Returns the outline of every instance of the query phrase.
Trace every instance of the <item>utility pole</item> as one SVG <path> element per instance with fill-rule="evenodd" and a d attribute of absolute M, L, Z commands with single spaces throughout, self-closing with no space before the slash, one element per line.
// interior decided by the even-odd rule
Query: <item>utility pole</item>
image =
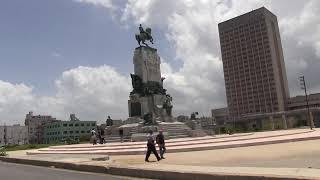
<path fill-rule="evenodd" d="M 312 120 L 311 119 L 309 105 L 307 93 L 307 89 L 304 76 L 300 76 L 300 81 L 301 89 L 305 91 L 305 99 L 307 106 L 307 113 L 309 121 L 310 128 L 311 130 L 313 129 L 312 125 L 313 126 Z"/>

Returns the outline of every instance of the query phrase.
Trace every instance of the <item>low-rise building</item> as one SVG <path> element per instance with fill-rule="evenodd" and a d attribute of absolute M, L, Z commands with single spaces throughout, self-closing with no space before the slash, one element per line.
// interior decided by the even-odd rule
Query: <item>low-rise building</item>
<path fill-rule="evenodd" d="M 90 138 L 92 129 L 96 129 L 96 121 L 80 121 L 77 117 L 76 120 L 72 120 L 75 118 L 71 118 L 71 120 L 69 121 L 59 121 L 47 123 L 44 128 L 44 137 L 45 143 L 52 143 L 63 142 L 68 139 L 77 140 L 81 140 L 81 138 Z M 75 117 L 74 114 L 73 116 L 69 116 L 71 117 Z"/>
<path fill-rule="evenodd" d="M 34 144 L 41 144 L 45 142 L 44 139 L 44 128 L 47 123 L 56 122 L 60 121 L 56 119 L 51 116 L 45 115 L 33 115 L 33 112 L 31 111 L 26 115 L 25 122 L 25 126 L 29 127 L 28 128 L 28 139 L 29 143 Z"/>
<path fill-rule="evenodd" d="M 228 108 L 227 107 L 223 108 L 213 109 L 211 110 L 212 116 L 214 119 L 217 125 L 222 125 L 226 123 L 228 119 Z"/>
<path fill-rule="evenodd" d="M 299 124 L 305 125 L 309 124 L 306 97 L 303 95 L 298 95 L 300 96 L 291 97 L 288 102 L 288 109 L 289 111 Z M 310 116 L 313 121 L 313 122 L 316 127 L 320 127 L 320 93 L 317 93 L 313 94 L 307 95 L 310 113 Z"/>
<path fill-rule="evenodd" d="M 293 110 L 307 108 L 307 106 L 306 99 L 304 95 L 298 95 L 300 96 L 291 97 L 288 102 L 288 110 Z M 308 95 L 308 99 L 309 107 L 311 108 L 316 107 L 320 108 L 320 93 L 315 93 L 317 94 L 312 94 Z"/>
<path fill-rule="evenodd" d="M 0 126 L 0 146 L 5 145 L 17 145 L 24 144 L 28 143 L 28 127 L 24 126 L 21 126 L 18 124 L 10 126 Z"/>
<path fill-rule="evenodd" d="M 294 128 L 304 126 L 309 126 L 309 119 L 307 105 L 305 96 L 299 95 L 288 99 L 287 111 L 264 113 L 255 113 L 243 115 L 236 118 L 235 117 L 231 118 L 228 115 L 228 108 L 212 109 L 212 116 L 216 121 L 217 125 L 222 125 L 223 122 L 237 128 L 246 129 L 255 129 L 268 130 L 279 129 Z M 308 95 L 309 108 L 310 112 L 310 117 L 315 127 L 320 127 L 320 93 Z"/>

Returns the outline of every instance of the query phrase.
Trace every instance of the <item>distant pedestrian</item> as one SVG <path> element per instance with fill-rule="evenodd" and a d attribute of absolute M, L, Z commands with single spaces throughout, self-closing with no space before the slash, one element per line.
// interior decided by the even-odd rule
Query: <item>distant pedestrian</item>
<path fill-rule="evenodd" d="M 154 141 L 153 131 L 151 130 L 150 130 L 148 135 L 147 138 L 147 151 L 145 159 L 146 162 L 149 162 L 149 159 L 151 152 L 155 155 L 158 161 L 162 160 L 161 159 L 158 154 L 156 150 L 156 149 Z"/>
<path fill-rule="evenodd" d="M 105 142 L 105 136 L 104 129 L 101 129 L 100 135 L 101 137 L 101 144 L 104 144 Z"/>
<path fill-rule="evenodd" d="M 163 133 L 162 129 L 161 131 L 160 129 L 159 133 L 156 138 L 156 141 L 159 147 L 160 153 L 160 155 L 161 159 L 165 159 L 164 156 L 163 156 L 166 150 L 165 143 L 165 139 Z"/>
<path fill-rule="evenodd" d="M 98 128 L 97 139 L 99 140 L 99 144 L 102 144 L 102 141 L 101 130 L 102 129 Z"/>
<path fill-rule="evenodd" d="M 121 142 L 122 144 L 123 140 L 123 129 L 121 127 L 119 130 L 119 134 Z"/>
<path fill-rule="evenodd" d="M 95 129 L 92 129 L 91 132 L 91 141 L 93 144 L 93 145 L 97 144 L 97 140 L 96 133 Z"/>
<path fill-rule="evenodd" d="M 96 134 L 96 132 L 94 128 L 91 130 L 91 134 L 92 136 Z"/>

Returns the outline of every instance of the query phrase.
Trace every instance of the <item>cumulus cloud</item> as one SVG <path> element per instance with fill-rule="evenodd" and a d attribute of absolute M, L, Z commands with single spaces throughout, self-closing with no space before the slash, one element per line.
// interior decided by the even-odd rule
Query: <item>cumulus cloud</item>
<path fill-rule="evenodd" d="M 22 112 L 26 112 L 32 107 L 32 103 L 34 99 L 34 95 L 32 94 L 33 88 L 28 86 L 24 84 L 13 84 L 6 82 L 0 80 L 0 112 L 1 118 L 0 122 L 2 126 L 4 124 L 2 123 L 7 123 L 17 117 L 17 114 Z"/>
<path fill-rule="evenodd" d="M 127 104 L 128 96 L 130 89 L 130 83 L 129 76 L 124 76 L 120 74 L 112 67 L 106 65 L 98 67 L 86 67 L 80 66 L 76 68 L 63 72 L 62 76 L 56 81 L 57 93 L 55 96 L 38 96 L 34 93 L 33 88 L 23 84 L 13 84 L 6 82 L 0 81 L 0 114 L 2 123 L 6 122 L 10 124 L 19 123 L 23 123 L 23 114 L 25 114 L 31 110 L 38 114 L 49 114 L 63 120 L 67 120 L 69 113 L 75 113 L 82 120 L 95 120 L 102 123 L 106 118 L 108 114 L 115 118 L 123 118 L 128 116 Z"/>
<path fill-rule="evenodd" d="M 273 4 L 272 7 L 277 13 L 279 21 L 282 38 L 282 42 L 287 70 L 289 86 L 291 95 L 301 94 L 298 79 L 299 75 L 305 75 L 310 92 L 311 93 L 319 92 L 318 72 L 320 67 L 320 55 L 319 51 L 320 37 L 320 20 L 318 16 L 320 12 L 320 2 L 316 0 L 305 1 L 279 2 L 281 4 Z M 290 13 L 281 10 L 290 3 Z"/>
<path fill-rule="evenodd" d="M 129 114 L 126 106 L 131 86 L 129 76 L 124 76 L 120 74 L 112 67 L 105 65 L 97 68 L 89 67 L 85 67 L 81 66 L 77 68 L 64 72 L 59 80 L 56 81 L 58 92 L 56 98 L 62 102 L 64 112 L 74 112 L 84 119 L 97 120 L 105 119 L 108 114 L 114 117 L 125 117 Z"/>

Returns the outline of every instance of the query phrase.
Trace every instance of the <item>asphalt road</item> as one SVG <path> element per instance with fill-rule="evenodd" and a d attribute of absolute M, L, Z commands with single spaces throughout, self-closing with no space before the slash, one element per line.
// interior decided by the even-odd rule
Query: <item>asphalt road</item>
<path fill-rule="evenodd" d="M 90 173 L 75 171 L 61 169 L 41 167 L 28 165 L 25 165 L 9 163 L 1 162 L 0 160 L 0 180 L 125 180 L 134 179 L 138 180 L 137 178 L 133 178 L 120 176 L 116 176 L 104 174 Z"/>

